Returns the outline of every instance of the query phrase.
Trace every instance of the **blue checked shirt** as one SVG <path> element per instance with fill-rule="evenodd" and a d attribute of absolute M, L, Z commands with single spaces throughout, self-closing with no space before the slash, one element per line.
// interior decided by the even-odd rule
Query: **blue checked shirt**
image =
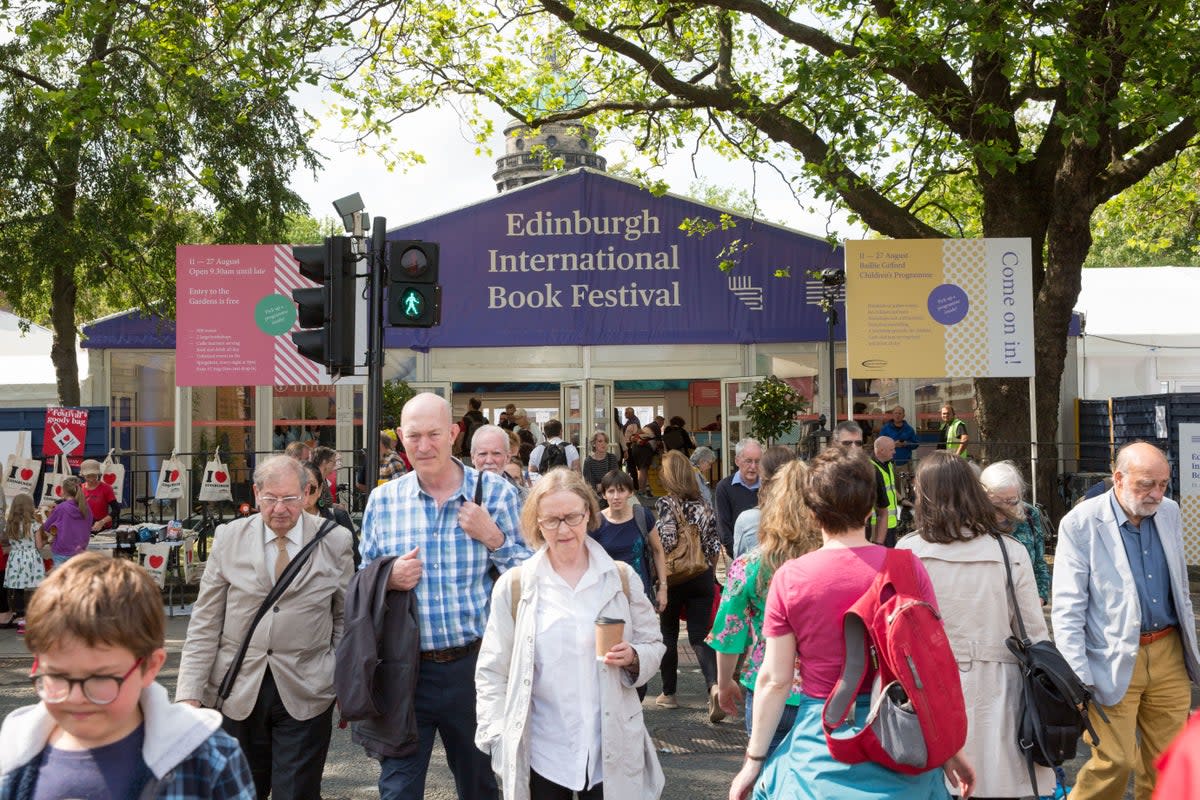
<path fill-rule="evenodd" d="M 420 628 L 420 647 L 424 651 L 458 647 L 483 637 L 493 581 L 486 574 L 493 563 L 502 573 L 532 555 L 519 533 L 520 496 L 508 482 L 492 473 L 483 473 L 483 505 L 506 538 L 503 546 L 490 553 L 483 544 L 471 538 L 458 526 L 458 515 L 463 503 L 474 499 L 475 483 L 482 474 L 462 464 L 464 475 L 461 488 L 439 508 L 432 497 L 420 488 L 415 471 L 375 488 L 369 495 L 362 521 L 362 564 L 382 556 L 403 555 L 419 545 L 423 571 L 415 588 Z"/>

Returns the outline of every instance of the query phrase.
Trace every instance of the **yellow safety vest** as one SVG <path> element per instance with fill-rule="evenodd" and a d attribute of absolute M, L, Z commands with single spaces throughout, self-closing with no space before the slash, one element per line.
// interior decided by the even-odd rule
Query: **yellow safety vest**
<path fill-rule="evenodd" d="M 894 469 L 894 463 L 889 461 L 886 470 L 876 461 L 872 458 L 872 463 L 883 477 L 888 501 L 888 522 L 887 527 L 890 531 L 898 526 L 898 502 Z M 877 521 L 876 513 L 872 512 L 870 524 L 873 528 Z"/>
<path fill-rule="evenodd" d="M 956 418 L 947 424 L 946 433 L 946 449 L 952 452 L 956 451 L 961 443 L 959 439 L 965 432 L 965 423 L 960 419 Z M 965 458 L 966 454 L 965 450 L 960 455 Z"/>

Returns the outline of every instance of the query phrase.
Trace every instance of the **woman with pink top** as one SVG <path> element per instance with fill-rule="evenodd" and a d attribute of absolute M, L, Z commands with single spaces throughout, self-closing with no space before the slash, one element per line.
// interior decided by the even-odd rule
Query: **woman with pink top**
<path fill-rule="evenodd" d="M 842 800 L 941 800 L 948 797 L 942 771 L 964 797 L 969 797 L 975 780 L 972 768 L 959 752 L 939 768 L 915 775 L 902 774 L 872 762 L 848 764 L 833 760 L 826 743 L 821 721 L 823 705 L 841 674 L 844 651 L 842 615 L 872 584 L 889 550 L 866 540 L 864 523 L 875 501 L 875 473 L 862 449 L 830 448 L 808 462 L 810 469 L 803 496 L 821 533 L 823 547 L 779 566 L 771 582 L 763 626 L 766 645 L 754 692 L 752 732 L 744 763 L 728 791 L 730 800 L 743 800 L 754 789 L 754 798 L 838 798 Z M 799 666 L 802 694 L 792 730 L 768 760 L 766 752 L 793 687 L 795 666 Z M 929 576 L 915 557 L 913 563 L 924 600 L 937 606 Z M 867 718 L 869 694 L 859 695 L 855 718 Z"/>

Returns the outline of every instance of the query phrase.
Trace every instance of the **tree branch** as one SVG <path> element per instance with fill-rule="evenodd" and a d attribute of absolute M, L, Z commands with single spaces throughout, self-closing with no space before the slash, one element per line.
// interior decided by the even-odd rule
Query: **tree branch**
<path fill-rule="evenodd" d="M 930 63 L 918 62 L 910 68 L 884 61 L 880 63 L 881 70 L 898 81 L 924 101 L 941 122 L 967 141 L 980 141 L 980 134 L 971 132 L 981 126 L 973 124 L 974 104 L 970 89 L 943 58 Z M 738 11 L 754 17 L 785 38 L 805 46 L 826 57 L 838 54 L 852 58 L 866 58 L 873 54 L 858 46 L 837 40 L 825 32 L 793 20 L 761 0 L 709 0 L 708 4 L 731 11 Z M 874 4 L 881 18 L 890 16 L 890 5 L 881 2 Z"/>
<path fill-rule="evenodd" d="M 1112 163 L 1098 182 L 1097 195 L 1099 204 L 1105 202 L 1144 178 L 1152 169 L 1168 162 L 1186 148 L 1198 132 L 1197 117 L 1191 116 L 1182 120 L 1156 140 L 1126 159 Z"/>
<path fill-rule="evenodd" d="M 558 0 L 539 0 L 546 10 L 574 29 L 580 37 L 618 54 L 641 66 L 650 80 L 671 97 L 644 103 L 624 103 L 625 110 L 644 111 L 683 102 L 693 107 L 707 107 L 730 114 L 757 128 L 772 140 L 789 145 L 798 151 L 810 165 L 823 170 L 824 180 L 866 224 L 878 231 L 897 238 L 925 238 L 941 236 L 940 232 L 903 210 L 858 175 L 816 131 L 775 109 L 750 103 L 738 83 L 727 89 L 695 85 L 677 78 L 665 64 L 641 47 L 608 31 L 599 29 L 580 19 L 572 9 Z M 548 117 L 544 121 L 582 118 L 595 109 L 589 105 Z"/>
<path fill-rule="evenodd" d="M 34 84 L 49 91 L 58 91 L 59 87 L 48 81 L 38 76 L 16 67 L 0 64 L 0 70 L 7 72 L 13 76 Z"/>

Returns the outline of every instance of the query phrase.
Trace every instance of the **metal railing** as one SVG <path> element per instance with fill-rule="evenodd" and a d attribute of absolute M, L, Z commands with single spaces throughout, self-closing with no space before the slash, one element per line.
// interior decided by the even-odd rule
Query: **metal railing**
<path fill-rule="evenodd" d="M 175 453 L 175 457 L 186 465 L 183 498 L 158 500 L 155 495 L 163 461 L 171 457 L 171 453 L 143 453 L 127 451 L 113 457 L 125 466 L 125 481 L 119 502 L 121 507 L 116 519 L 116 525 L 162 524 L 177 519 L 198 533 L 198 548 L 201 559 L 206 558 L 208 541 L 218 525 L 256 511 L 253 484 L 253 470 L 259 459 L 274 455 L 275 451 L 248 453 L 221 454 L 229 475 L 231 500 L 217 501 L 199 501 L 203 470 L 213 453 L 209 452 Z M 337 499 L 352 510 L 359 510 L 366 496 L 356 490 L 354 477 L 361 457 L 359 452 L 343 451 L 344 464 L 337 472 Z"/>

